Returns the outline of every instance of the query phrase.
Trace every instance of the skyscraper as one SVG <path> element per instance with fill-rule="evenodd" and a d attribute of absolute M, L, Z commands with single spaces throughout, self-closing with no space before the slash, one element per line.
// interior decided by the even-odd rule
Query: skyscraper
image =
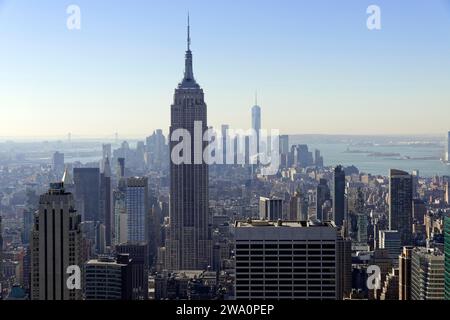
<path fill-rule="evenodd" d="M 281 166 L 286 168 L 287 167 L 289 166 L 289 155 L 290 151 L 289 144 L 289 136 L 287 135 L 281 135 L 279 138 L 279 147 L 281 159 Z"/>
<path fill-rule="evenodd" d="M 390 173 L 389 188 L 389 230 L 398 230 L 400 234 L 401 244 L 403 246 L 411 244 L 412 238 L 412 202 L 413 198 L 412 191 L 412 176 L 406 172 L 398 170 L 391 169 Z"/>
<path fill-rule="evenodd" d="M 427 209 L 424 201 L 420 199 L 413 199 L 413 222 L 415 223 L 422 224 L 420 225 L 424 224 L 424 218 L 427 213 Z"/>
<path fill-rule="evenodd" d="M 343 224 L 345 217 L 345 186 L 346 188 L 345 172 L 342 166 L 338 166 L 334 169 L 333 186 L 333 205 L 334 219 L 336 226 L 340 227 L 344 225 Z"/>
<path fill-rule="evenodd" d="M 324 166 L 324 159 L 319 150 L 316 149 L 315 152 L 314 160 L 315 164 L 316 167 L 321 168 Z"/>
<path fill-rule="evenodd" d="M 119 254 L 116 259 L 106 257 L 102 257 L 88 261 L 84 267 L 85 272 L 84 273 L 84 292 L 86 300 L 132 300 L 132 269 L 131 271 L 132 261 L 128 254 Z"/>
<path fill-rule="evenodd" d="M 358 213 L 356 214 L 357 226 L 357 242 L 362 245 L 367 245 L 368 241 L 368 218 L 367 214 L 363 213 Z"/>
<path fill-rule="evenodd" d="M 419 247 L 415 247 L 412 252 L 411 263 L 411 300 L 444 300 L 444 254 L 437 249 L 430 249 Z"/>
<path fill-rule="evenodd" d="M 399 300 L 411 300 L 411 258 L 414 247 L 407 246 L 403 248 L 402 252 L 399 257 Z"/>
<path fill-rule="evenodd" d="M 64 154 L 59 152 L 55 152 L 53 155 L 52 164 L 52 168 L 55 174 L 58 176 L 62 175 L 63 171 L 64 173 L 65 161 L 65 156 Z"/>
<path fill-rule="evenodd" d="M 132 293 L 132 300 L 148 300 L 148 273 L 149 269 L 148 254 L 148 247 L 147 243 L 131 242 L 130 242 L 116 246 L 116 252 L 119 254 L 127 254 L 131 260 L 131 287 L 133 288 Z"/>
<path fill-rule="evenodd" d="M 128 241 L 135 242 L 148 242 L 148 218 L 149 214 L 148 195 L 148 178 L 141 178 L 133 177 L 127 179 L 126 197 L 127 219 L 127 223 L 128 229 L 127 233 Z"/>
<path fill-rule="evenodd" d="M 251 113 L 252 111 L 252 128 L 256 134 L 256 140 L 252 140 L 255 141 L 252 143 L 256 143 L 256 148 L 252 149 L 255 150 L 259 155 L 260 149 L 260 140 L 261 120 L 261 108 L 258 104 L 257 97 L 255 97 L 255 104 L 252 108 Z"/>
<path fill-rule="evenodd" d="M 399 300 L 399 269 L 397 268 L 393 268 L 391 272 L 386 276 L 386 280 L 384 282 L 380 296 L 380 300 Z"/>
<path fill-rule="evenodd" d="M 198 151 L 193 147 L 189 156 L 192 162 L 178 164 L 171 160 L 170 167 L 170 222 L 169 235 L 167 243 L 168 255 L 168 270 L 194 270 L 203 269 L 211 264 L 212 248 L 209 226 L 210 222 L 208 180 L 209 175 L 208 166 L 201 155 L 208 144 L 204 141 L 202 150 Z M 190 34 L 190 26 L 188 21 L 187 51 L 185 57 L 185 67 L 184 78 L 175 90 L 174 101 L 171 107 L 171 117 L 170 136 L 178 129 L 183 129 L 191 134 L 191 146 L 195 146 L 194 128 L 197 121 L 200 125 L 203 134 L 207 129 L 207 106 L 204 100 L 204 92 L 194 78 L 192 53 L 190 47 L 191 43 Z M 171 155 L 178 142 L 170 141 Z"/>
<path fill-rule="evenodd" d="M 413 198 L 419 198 L 419 184 L 420 174 L 419 170 L 413 170 L 411 175 L 412 177 L 412 188 Z"/>
<path fill-rule="evenodd" d="M 126 177 L 125 176 L 125 158 L 120 157 L 120 158 L 117 159 L 116 172 L 117 177 L 118 179 Z"/>
<path fill-rule="evenodd" d="M 301 145 L 295 145 L 291 147 L 291 157 L 292 157 L 291 161 L 293 165 L 298 167 L 305 168 L 314 164 L 313 154 L 309 150 L 308 146 L 304 144 L 299 144 Z"/>
<path fill-rule="evenodd" d="M 83 257 L 86 259 L 90 259 L 97 256 L 99 254 L 106 254 L 106 235 L 105 237 L 106 230 L 105 225 L 101 223 L 96 221 L 85 221 L 80 224 L 80 229 L 82 233 L 83 243 Z"/>
<path fill-rule="evenodd" d="M 101 171 L 103 172 L 105 169 L 105 167 L 104 167 L 107 160 L 107 158 L 109 162 L 111 162 L 112 156 L 112 148 L 111 144 L 103 144 L 102 147 L 102 160 L 100 164 Z"/>
<path fill-rule="evenodd" d="M 148 163 L 151 169 L 157 170 L 161 170 L 166 162 L 168 147 L 167 149 L 166 139 L 161 129 L 159 129 L 155 131 L 154 130 L 153 134 L 146 139 L 146 150 L 150 158 Z"/>
<path fill-rule="evenodd" d="M 298 191 L 291 197 L 289 205 L 289 220 L 294 221 L 308 221 L 308 201 L 305 195 L 303 194 L 299 191 Z"/>
<path fill-rule="evenodd" d="M 128 223 L 126 201 L 126 193 L 122 190 L 115 190 L 113 194 L 114 202 L 114 244 L 117 245 L 122 243 L 126 243 L 128 239 Z"/>
<path fill-rule="evenodd" d="M 398 260 L 398 258 L 402 250 L 401 243 L 400 235 L 398 231 L 396 230 L 380 230 L 379 233 L 379 248 L 382 249 L 387 249 L 389 256 L 393 261 L 394 264 L 397 264 Z"/>
<path fill-rule="evenodd" d="M 326 201 L 330 200 L 330 190 L 328 186 L 328 181 L 325 179 L 320 179 L 319 185 L 317 186 L 316 193 L 316 219 L 320 220 L 320 221 L 324 220 L 323 212 L 322 208 Z"/>
<path fill-rule="evenodd" d="M 350 243 L 341 239 L 338 231 L 333 223 L 291 222 L 248 221 L 235 223 L 236 249 L 236 299 L 308 299 L 339 300 L 343 298 L 344 292 L 349 291 L 351 268 L 351 256 Z"/>
<path fill-rule="evenodd" d="M 106 158 L 103 164 L 103 171 L 100 176 L 100 222 L 104 224 L 105 228 L 105 239 L 107 247 L 112 245 L 113 224 L 112 201 L 112 184 L 111 175 L 110 158 Z"/>
<path fill-rule="evenodd" d="M 75 199 L 77 204 L 77 208 L 80 212 L 84 221 L 100 221 L 100 172 L 99 168 L 74 168 L 74 178 L 73 176 L 75 187 Z"/>
<path fill-rule="evenodd" d="M 280 219 L 283 219 L 283 203 L 282 199 L 260 197 L 260 206 L 259 211 L 260 219 L 263 220 L 276 221 Z"/>
<path fill-rule="evenodd" d="M 232 152 L 232 150 L 227 150 L 227 144 L 229 137 L 229 132 L 228 134 L 229 129 L 229 125 L 225 124 L 221 126 L 222 143 L 221 141 L 222 147 L 221 145 L 222 149 L 223 163 L 226 164 L 227 162 L 227 152 Z"/>
<path fill-rule="evenodd" d="M 32 229 L 33 221 L 34 210 L 30 209 L 26 209 L 23 213 L 23 225 L 22 238 L 22 242 L 24 245 L 28 245 L 30 241 L 31 227 Z"/>
<path fill-rule="evenodd" d="M 39 203 L 39 209 L 35 216 L 35 222 L 33 227 L 32 236 L 30 247 L 32 255 L 31 260 L 31 296 L 33 300 L 74 300 L 81 299 L 81 290 L 70 290 L 67 286 L 67 280 L 69 276 L 67 273 L 67 267 L 75 265 L 82 268 L 81 247 L 81 231 L 80 229 L 81 217 L 74 208 L 74 203 L 72 194 L 65 192 L 63 183 L 55 183 L 50 186 L 48 193 L 41 195 Z"/>

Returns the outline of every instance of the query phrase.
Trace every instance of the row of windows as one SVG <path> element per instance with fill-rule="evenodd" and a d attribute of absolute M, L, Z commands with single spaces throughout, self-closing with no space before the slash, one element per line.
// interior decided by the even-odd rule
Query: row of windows
<path fill-rule="evenodd" d="M 336 275 L 335 271 L 329 272 L 318 271 L 314 273 L 315 272 L 309 272 L 305 270 L 297 270 L 293 272 L 283 272 L 281 269 L 280 272 L 276 271 L 272 272 L 260 273 L 259 274 L 250 272 L 238 272 L 235 278 L 242 279 L 252 279 L 277 278 L 277 276 L 284 279 L 299 278 L 310 278 L 314 275 L 318 275 L 323 278 L 328 277 L 326 278 L 333 277 Z"/>
<path fill-rule="evenodd" d="M 293 275 L 294 274 L 267 274 L 263 276 L 257 277 L 256 277 L 252 275 L 247 275 L 241 274 L 236 276 L 237 281 L 238 280 L 253 281 L 257 279 L 272 280 L 286 280 L 293 281 L 301 279 L 316 279 L 311 277 L 311 274 L 305 275 L 307 274 L 299 274 L 301 273 Z M 335 274 L 333 273 L 331 274 L 324 274 L 320 275 L 317 279 L 335 279 Z"/>
<path fill-rule="evenodd" d="M 269 265 L 267 262 L 265 266 L 259 265 L 261 266 L 238 263 L 236 266 L 237 272 L 244 272 L 250 269 L 254 272 L 273 272 L 270 270 L 276 269 L 280 269 L 280 271 L 287 272 L 293 268 L 297 269 L 299 268 L 303 269 L 308 268 L 317 270 L 318 269 L 322 270 L 323 269 L 335 269 L 335 263 L 325 263 L 327 262 L 319 263 L 314 262 L 304 263 L 296 262 L 294 263 L 289 263 L 287 264 L 283 263 L 279 263 L 279 265 Z"/>
<path fill-rule="evenodd" d="M 280 262 L 285 261 L 323 261 L 327 262 L 336 260 L 335 259 L 335 257 L 331 256 L 312 256 L 308 257 L 304 256 L 297 256 L 293 257 L 287 256 L 275 257 L 271 256 L 267 257 L 245 257 L 237 256 L 236 259 L 239 263 L 263 262 L 265 261 L 269 262 L 280 261 Z"/>
<path fill-rule="evenodd" d="M 279 269 L 288 268 L 290 269 L 294 267 L 296 268 L 319 267 L 330 268 L 334 268 L 334 263 L 323 263 L 322 265 L 312 262 L 309 263 L 277 263 L 266 263 L 265 265 L 262 263 L 250 263 L 252 264 L 244 263 L 237 263 L 236 266 L 241 272 L 245 272 L 246 269 L 255 268 L 260 269 L 265 267 L 266 271 L 264 272 L 270 272 L 266 269 L 281 268 Z"/>
<path fill-rule="evenodd" d="M 86 295 L 90 295 L 109 294 L 115 294 L 120 296 L 122 291 L 121 292 L 121 288 L 112 289 L 114 288 L 102 289 L 91 288 L 85 290 Z"/>
<path fill-rule="evenodd" d="M 250 280 L 240 280 L 236 281 L 236 285 L 239 286 L 259 285 L 272 286 L 277 286 L 290 285 L 288 286 L 302 285 L 313 284 L 313 281 L 318 281 L 316 280 L 309 281 L 305 280 L 300 280 L 296 279 L 297 280 Z M 330 280 L 323 280 L 323 278 L 321 284 L 324 285 L 335 285 L 335 281 L 334 279 Z"/>
<path fill-rule="evenodd" d="M 254 256 L 256 255 L 248 256 L 236 255 L 236 259 L 240 261 L 263 261 L 265 260 L 276 261 L 280 260 L 281 261 L 302 260 L 300 261 L 309 260 L 318 260 L 322 259 L 327 260 L 334 260 L 336 257 L 333 255 L 291 255 L 269 256 Z"/>
<path fill-rule="evenodd" d="M 316 250 L 300 251 L 301 250 L 295 251 L 290 250 L 282 251 L 268 250 L 264 251 L 260 250 L 249 251 L 243 250 L 236 250 L 236 255 L 241 255 L 245 256 L 254 255 L 267 255 L 265 256 L 272 255 L 320 255 L 330 255 L 334 256 L 336 254 L 335 251 L 320 251 Z"/>
<path fill-rule="evenodd" d="M 262 261 L 295 261 L 318 260 L 329 261 L 333 261 L 337 258 L 333 256 L 258 256 L 236 256 L 236 260 L 239 262 Z"/>
<path fill-rule="evenodd" d="M 316 299 L 335 299 L 335 292 L 319 292 L 315 294 L 313 293 L 305 294 L 307 293 L 297 292 L 292 293 L 290 292 L 281 292 L 276 295 L 271 295 L 273 294 L 268 293 L 264 295 L 259 292 L 252 293 L 246 292 L 237 292 L 236 295 L 238 298 L 269 299 L 278 299 L 281 297 L 292 298 Z"/>
<path fill-rule="evenodd" d="M 331 249 L 335 250 L 335 245 L 333 244 L 237 244 L 235 249 L 291 249 L 307 249 L 305 248 L 314 249 Z"/>

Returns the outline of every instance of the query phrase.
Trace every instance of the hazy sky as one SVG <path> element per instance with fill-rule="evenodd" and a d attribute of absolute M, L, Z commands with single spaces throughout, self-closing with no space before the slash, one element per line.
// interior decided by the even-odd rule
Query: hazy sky
<path fill-rule="evenodd" d="M 440 133 L 450 130 L 450 0 L 313 0 L 248 0 L 242 1 L 194 0 L 186 1 L 164 0 L 38 0 L 0 0 L 0 137 L 32 137 L 65 136 L 69 131 L 75 136 L 112 137 L 117 130 L 121 136 L 144 136 L 159 128 L 168 131 L 173 90 L 182 78 L 186 43 L 186 12 L 190 10 L 195 77 L 205 90 L 209 121 L 214 126 L 227 123 L 233 127 L 248 128 L 252 122 L 250 110 L 257 88 L 263 116 L 263 128 L 279 128 L 284 133 L 372 134 L 423 133 Z M 381 31 L 369 31 L 366 26 L 367 8 L 371 3 L 381 7 L 382 27 Z M 76 3 L 81 9 L 81 31 L 69 31 L 66 26 L 67 6 Z"/>

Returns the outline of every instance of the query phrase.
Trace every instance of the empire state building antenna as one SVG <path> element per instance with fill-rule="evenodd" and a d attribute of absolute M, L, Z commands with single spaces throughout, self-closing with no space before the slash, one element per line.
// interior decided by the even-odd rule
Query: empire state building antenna
<path fill-rule="evenodd" d="M 188 11 L 188 18 L 187 35 L 187 51 L 190 51 L 191 40 L 190 35 L 190 15 Z"/>

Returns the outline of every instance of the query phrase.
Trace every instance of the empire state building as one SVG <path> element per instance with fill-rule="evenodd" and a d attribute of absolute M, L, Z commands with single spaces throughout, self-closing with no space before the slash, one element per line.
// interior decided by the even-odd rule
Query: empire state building
<path fill-rule="evenodd" d="M 203 147 L 201 151 L 194 147 L 194 129 L 195 123 L 201 122 L 202 133 L 207 131 L 207 108 L 204 98 L 204 92 L 194 78 L 193 67 L 193 57 L 190 48 L 191 43 L 189 18 L 188 17 L 187 40 L 187 49 L 185 57 L 185 65 L 184 78 L 175 90 L 174 101 L 171 107 L 171 115 L 170 138 L 176 129 L 183 129 L 189 131 L 191 138 L 190 162 L 178 164 L 171 160 L 170 171 L 170 224 L 166 247 L 166 265 L 169 270 L 201 270 L 211 265 L 212 250 L 210 229 L 208 180 L 209 176 L 208 166 L 203 159 L 202 154 L 204 149 L 207 145 L 205 141 L 196 144 Z M 178 142 L 170 141 L 171 154 Z M 201 155 L 201 161 L 193 161 Z"/>

